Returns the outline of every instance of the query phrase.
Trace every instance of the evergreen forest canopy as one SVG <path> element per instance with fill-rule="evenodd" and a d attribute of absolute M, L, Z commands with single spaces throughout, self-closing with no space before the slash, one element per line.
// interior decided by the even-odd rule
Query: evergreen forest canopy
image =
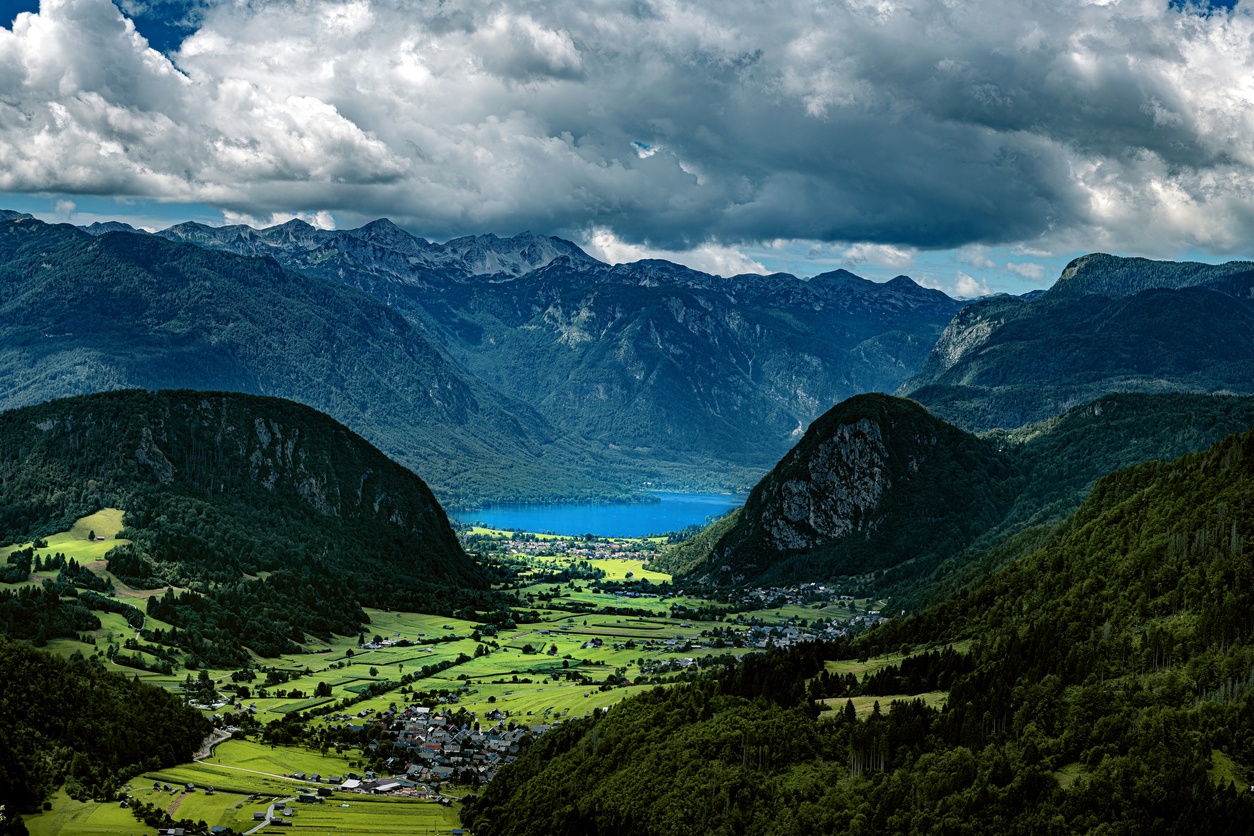
<path fill-rule="evenodd" d="M 177 695 L 101 669 L 100 663 L 77 657 L 65 660 L 0 636 L 0 671 L 5 671 L 0 693 L 0 753 L 0 800 L 9 815 L 0 824 L 0 833 L 23 834 L 27 831 L 13 812 L 29 812 L 63 784 L 72 798 L 112 797 L 132 774 L 188 761 L 210 731 L 211 724 L 200 712 L 185 706 Z"/>
<path fill-rule="evenodd" d="M 817 644 L 755 658 L 714 680 L 662 690 L 625 702 L 604 716 L 563 725 L 539 741 L 465 809 L 464 820 L 478 834 L 664 834 L 707 833 L 1073 833 L 1245 833 L 1254 827 L 1254 802 L 1239 776 L 1254 763 L 1254 561 L 1248 544 L 1254 531 L 1254 431 L 1169 463 L 1149 462 L 1106 476 L 1040 548 L 947 602 L 872 631 L 855 643 Z M 921 651 L 863 678 L 831 675 L 824 662 L 956 640 L 969 640 L 969 652 Z M 943 709 L 915 698 L 887 699 L 889 695 L 948 691 Z M 886 697 L 859 720 L 852 698 Z M 817 699 L 834 709 L 818 715 Z"/>
<path fill-rule="evenodd" d="M 264 656 L 294 650 L 310 635 L 355 634 L 367 619 L 362 606 L 448 613 L 471 605 L 495 610 L 500 596 L 489 591 L 487 577 L 462 550 L 441 508 L 422 480 L 331 419 L 297 403 L 254 396 L 186 391 L 156 392 L 131 390 L 58 400 L 0 414 L 0 538 L 15 544 L 67 528 L 74 519 L 107 506 L 126 510 L 124 537 L 133 542 L 110 551 L 107 568 L 120 580 L 139 589 L 180 588 L 148 601 L 149 612 L 180 629 L 162 640 L 184 650 L 194 663 L 234 666 L 247 662 L 245 646 Z M 9 634 L 38 641 L 91 628 L 89 609 L 110 599 L 63 598 L 60 587 L 23 589 L 0 596 L 0 622 Z"/>

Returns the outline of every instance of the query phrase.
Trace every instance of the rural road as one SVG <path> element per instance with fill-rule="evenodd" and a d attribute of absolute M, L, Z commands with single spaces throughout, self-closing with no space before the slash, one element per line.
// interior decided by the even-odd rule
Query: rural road
<path fill-rule="evenodd" d="M 245 832 L 244 836 L 249 836 L 260 831 L 269 825 L 270 820 L 274 815 L 275 807 L 281 804 L 285 805 L 294 799 L 290 797 L 285 799 L 278 799 L 270 804 L 266 812 L 266 816 L 265 820 L 249 830 Z"/>

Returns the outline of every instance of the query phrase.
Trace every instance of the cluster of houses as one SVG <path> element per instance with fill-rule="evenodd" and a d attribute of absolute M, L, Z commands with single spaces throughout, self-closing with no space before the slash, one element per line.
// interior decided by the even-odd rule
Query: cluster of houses
<path fill-rule="evenodd" d="M 507 556 L 565 557 L 584 560 L 613 559 L 647 560 L 659 553 L 656 546 L 645 546 L 644 540 L 621 543 L 598 540 L 587 541 L 573 538 L 537 539 L 513 538 L 502 542 L 502 550 Z"/>
<path fill-rule="evenodd" d="M 500 767 L 516 759 L 525 738 L 544 733 L 552 727 L 547 724 L 518 727 L 506 725 L 504 712 L 496 709 L 488 712 L 485 719 L 494 725 L 476 728 L 480 724 L 459 726 L 424 706 L 410 706 L 398 713 L 392 724 L 398 736 L 393 744 L 398 758 L 408 763 L 406 774 L 413 780 L 432 783 L 453 779 L 464 780 L 469 776 L 481 783 L 490 782 Z"/>
<path fill-rule="evenodd" d="M 411 705 L 372 713 L 368 720 L 356 716 L 349 718 L 350 728 L 361 729 L 367 722 L 388 733 L 394 753 L 385 763 L 392 777 L 384 778 L 368 773 L 358 781 L 351 780 L 356 776 L 338 782 L 338 790 L 362 793 L 438 796 L 438 784 L 448 781 L 485 783 L 491 781 L 500 767 L 515 760 L 526 738 L 542 734 L 553 727 L 548 724 L 515 727 L 513 723 L 506 724 L 506 713 L 495 709 L 487 713 L 485 720 L 494 725 L 480 727 L 479 723 L 459 726 L 446 715 L 437 713 L 427 706 Z"/>

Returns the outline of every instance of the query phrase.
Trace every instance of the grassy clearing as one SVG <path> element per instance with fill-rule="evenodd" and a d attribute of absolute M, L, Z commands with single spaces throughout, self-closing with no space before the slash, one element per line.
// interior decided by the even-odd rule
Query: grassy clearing
<path fill-rule="evenodd" d="M 1074 785 L 1077 780 L 1085 771 L 1082 763 L 1076 762 L 1064 766 L 1054 772 L 1053 774 L 1059 786 L 1064 790 L 1069 789 Z"/>
<path fill-rule="evenodd" d="M 875 672 L 891 665 L 898 665 L 905 657 L 901 654 L 895 653 L 868 659 L 867 661 L 849 660 L 829 661 L 824 663 L 826 671 L 835 675 L 853 674 L 860 678 L 866 674 Z"/>
<path fill-rule="evenodd" d="M 108 551 L 130 541 L 116 538 L 122 527 L 123 510 L 107 508 L 75 521 L 69 531 L 52 535 L 46 538 L 47 546 L 36 550 L 36 554 L 47 558 L 59 552 L 97 571 L 100 567 L 89 565 L 103 560 Z M 10 548 L 2 555 L 6 557 L 14 552 L 28 547 L 32 544 L 28 542 Z M 96 539 L 89 540 L 88 535 L 93 533 Z"/>
<path fill-rule="evenodd" d="M 882 712 L 887 713 L 892 702 L 897 701 L 912 701 L 920 698 L 930 707 L 939 708 L 943 706 L 947 699 L 949 693 L 938 691 L 912 695 L 864 696 L 849 698 L 830 698 L 820 701 L 826 706 L 822 715 L 829 715 L 844 710 L 847 700 L 852 699 L 857 716 L 861 719 L 869 715 L 873 712 L 875 704 L 878 703 Z"/>
<path fill-rule="evenodd" d="M 1217 749 L 1212 751 L 1212 765 L 1209 773 L 1212 780 L 1217 786 L 1223 787 L 1231 784 L 1240 789 L 1250 785 L 1246 771 L 1234 760 L 1228 755 Z"/>

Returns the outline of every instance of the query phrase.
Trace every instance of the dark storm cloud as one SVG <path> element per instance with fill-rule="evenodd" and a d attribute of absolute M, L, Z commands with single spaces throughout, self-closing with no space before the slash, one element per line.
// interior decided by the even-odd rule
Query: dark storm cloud
<path fill-rule="evenodd" d="M 704 244 L 804 239 L 932 248 L 979 244 L 1232 250 L 1251 237 L 1254 23 L 1241 7 L 1202 14 L 1146 2 L 818 2 L 401 2 L 397 0 L 286 0 L 192 4 L 199 28 L 170 58 L 146 48 L 141 34 L 161 8 L 140 9 L 139 34 L 108 0 L 45 0 L 40 16 L 21 16 L 0 36 L 0 187 L 13 191 L 117 193 L 202 202 L 255 218 L 288 211 L 389 215 L 435 236 L 482 230 L 598 231 L 622 242 L 680 250 Z"/>

